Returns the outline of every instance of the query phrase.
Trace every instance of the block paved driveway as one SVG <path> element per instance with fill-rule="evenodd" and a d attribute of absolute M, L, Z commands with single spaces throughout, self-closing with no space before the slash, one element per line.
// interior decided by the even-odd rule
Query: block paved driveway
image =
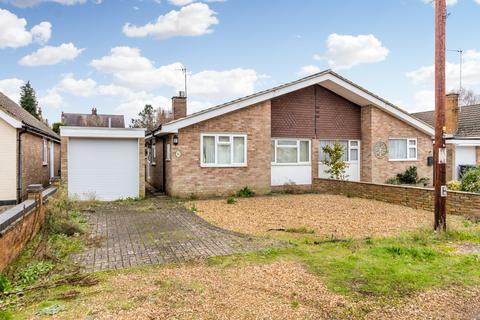
<path fill-rule="evenodd" d="M 272 242 L 265 239 L 255 238 L 222 229 L 210 224 L 192 212 L 178 205 L 172 205 L 172 201 L 167 198 L 151 199 L 132 204 L 113 203 L 103 204 L 85 214 L 88 221 L 89 238 L 92 243 L 84 252 L 73 256 L 73 260 L 89 272 L 126 268 L 141 265 L 183 262 L 195 259 L 239 253 L 262 249 L 271 246 Z"/>

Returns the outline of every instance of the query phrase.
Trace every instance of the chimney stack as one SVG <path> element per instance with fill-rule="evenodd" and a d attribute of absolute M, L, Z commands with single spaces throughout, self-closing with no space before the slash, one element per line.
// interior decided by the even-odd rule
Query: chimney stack
<path fill-rule="evenodd" d="M 458 128 L 459 116 L 460 111 L 459 106 L 459 94 L 455 93 L 449 93 L 446 97 L 445 123 L 446 129 L 446 134 L 455 134 Z"/>
<path fill-rule="evenodd" d="M 94 106 L 92 109 L 92 115 L 96 116 L 97 114 L 97 110 Z"/>
<path fill-rule="evenodd" d="M 180 91 L 178 95 L 179 96 L 176 96 L 172 97 L 172 103 L 173 119 L 175 120 L 186 117 L 187 113 L 187 99 L 184 91 Z"/>

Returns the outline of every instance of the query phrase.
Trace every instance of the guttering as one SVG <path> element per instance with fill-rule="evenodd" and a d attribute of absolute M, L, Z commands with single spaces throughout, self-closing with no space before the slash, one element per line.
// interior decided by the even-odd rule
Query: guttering
<path fill-rule="evenodd" d="M 44 137 L 49 138 L 49 139 L 54 141 L 60 143 L 60 139 L 57 137 L 44 131 L 32 126 L 22 122 L 22 127 L 26 129 L 30 132 L 38 135 Z"/>

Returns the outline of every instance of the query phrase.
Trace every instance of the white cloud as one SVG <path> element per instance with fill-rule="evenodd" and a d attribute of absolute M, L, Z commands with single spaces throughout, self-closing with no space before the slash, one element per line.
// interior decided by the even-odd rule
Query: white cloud
<path fill-rule="evenodd" d="M 25 83 L 23 80 L 15 78 L 9 78 L 11 79 L 6 79 L 0 80 L 0 92 L 1 92 L 11 99 L 16 102 L 18 102 L 20 98 L 20 87 L 24 85 Z"/>
<path fill-rule="evenodd" d="M 297 74 L 300 76 L 306 76 L 311 75 L 317 73 L 321 71 L 319 67 L 315 65 L 308 65 L 301 67 Z"/>
<path fill-rule="evenodd" d="M 63 104 L 63 98 L 56 90 L 52 89 L 48 90 L 46 95 L 40 97 L 39 100 L 39 105 L 42 107 L 51 107 L 56 109 L 60 108 Z"/>
<path fill-rule="evenodd" d="M 77 96 L 88 97 L 94 95 L 96 92 L 97 82 L 90 78 L 84 79 L 75 79 L 72 74 L 66 74 L 63 78 L 52 90 L 56 92 L 64 92 L 73 95 Z"/>
<path fill-rule="evenodd" d="M 9 11 L 4 9 L 0 9 L 0 49 L 5 48 L 16 48 L 29 45 L 34 40 L 41 44 L 47 43 L 51 36 L 51 26 L 50 22 L 45 21 L 35 26 L 29 31 L 26 29 L 27 23 L 26 19 L 17 17 L 16 15 Z"/>
<path fill-rule="evenodd" d="M 142 56 L 139 49 L 127 47 L 118 47 L 111 49 L 110 55 L 92 61 L 90 65 L 99 71 L 104 73 L 111 74 L 115 83 L 119 85 L 137 90 L 151 90 L 163 87 L 170 87 L 176 90 L 183 90 L 184 82 L 184 77 L 181 71 L 183 64 L 178 62 L 167 65 L 156 67 L 152 61 Z M 235 68 L 230 70 L 218 71 L 208 70 L 189 75 L 188 80 L 188 89 L 190 94 L 207 99 L 221 99 L 246 95 L 253 93 L 255 85 L 259 77 L 256 71 L 252 69 Z"/>
<path fill-rule="evenodd" d="M 57 3 L 62 5 L 66 5 L 71 6 L 69 5 L 83 4 L 87 1 L 85 0 L 1 0 L 1 2 L 8 3 L 21 8 L 33 7 L 42 3 L 49 2 Z"/>
<path fill-rule="evenodd" d="M 194 2 L 194 0 L 169 0 L 170 3 L 177 6 L 184 6 Z"/>
<path fill-rule="evenodd" d="M 44 44 L 48 42 L 51 37 L 51 32 L 52 34 L 51 28 L 52 26 L 50 22 L 45 21 L 32 28 L 31 33 L 34 40 L 40 44 Z"/>
<path fill-rule="evenodd" d="M 208 5 L 203 3 L 193 3 L 184 7 L 183 7 L 178 11 L 173 10 L 166 14 L 159 16 L 155 23 L 149 23 L 143 26 L 136 26 L 126 23 L 123 28 L 124 34 L 129 37 L 143 37 L 152 36 L 160 39 L 164 39 L 179 36 L 198 36 L 211 33 L 213 32 L 212 26 L 218 24 L 218 20 L 214 11 L 210 9 Z"/>
<path fill-rule="evenodd" d="M 415 112 L 432 110 L 434 107 L 434 91 L 432 90 L 422 90 L 417 92 L 416 92 L 414 96 L 414 109 L 410 108 L 409 112 Z"/>
<path fill-rule="evenodd" d="M 359 64 L 374 63 L 384 61 L 389 54 L 389 50 L 383 46 L 381 42 L 372 34 L 355 36 L 349 35 L 341 35 L 334 33 L 335 34 L 330 34 L 327 40 L 327 53 L 322 57 L 318 55 L 313 56 L 318 60 L 326 59 L 331 67 L 337 69 L 348 69 Z"/>
<path fill-rule="evenodd" d="M 53 65 L 57 64 L 63 61 L 74 60 L 84 49 L 77 49 L 73 43 L 64 43 L 59 46 L 55 47 L 51 46 L 46 46 L 41 48 L 29 55 L 23 57 L 18 63 L 25 66 L 32 66 Z"/>
<path fill-rule="evenodd" d="M 32 42 L 32 34 L 25 29 L 27 22 L 24 18 L 19 18 L 14 14 L 7 10 L 0 9 L 0 48 L 7 48 L 5 47 L 15 48 L 25 46 Z"/>
<path fill-rule="evenodd" d="M 475 50 L 466 50 L 463 56 L 462 79 L 463 86 L 471 86 L 480 85 L 480 52 Z M 434 82 L 434 65 L 420 67 L 416 70 L 406 73 L 406 75 L 415 85 L 428 86 L 433 86 Z M 460 67 L 459 63 L 452 63 L 446 62 L 446 69 L 447 89 L 451 89 L 458 88 L 460 75 Z"/>

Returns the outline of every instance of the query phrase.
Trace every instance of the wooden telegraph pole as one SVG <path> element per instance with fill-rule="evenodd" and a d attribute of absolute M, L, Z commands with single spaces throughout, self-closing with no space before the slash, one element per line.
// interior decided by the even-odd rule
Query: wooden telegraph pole
<path fill-rule="evenodd" d="M 435 0 L 435 118 L 435 135 L 434 158 L 434 175 L 435 197 L 435 220 L 434 227 L 436 231 L 446 231 L 446 198 L 447 194 L 446 181 L 446 155 L 445 132 L 445 116 L 446 94 L 445 55 L 446 57 L 446 0 Z"/>

